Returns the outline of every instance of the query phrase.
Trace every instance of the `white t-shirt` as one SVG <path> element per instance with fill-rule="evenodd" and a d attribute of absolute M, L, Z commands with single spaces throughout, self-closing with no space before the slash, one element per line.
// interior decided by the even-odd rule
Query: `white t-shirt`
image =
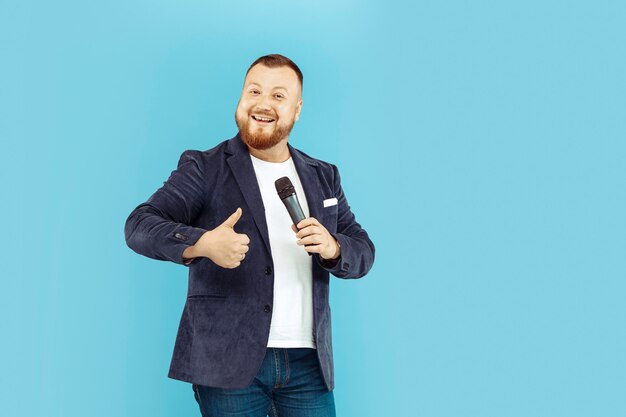
<path fill-rule="evenodd" d="M 282 163 L 267 162 L 250 155 L 258 182 L 264 206 L 274 267 L 274 290 L 273 309 L 268 346 L 287 348 L 303 347 L 316 348 L 313 333 L 312 276 L 312 260 L 303 247 L 296 244 L 297 239 L 291 227 L 293 223 L 275 188 L 275 181 L 286 175 L 291 181 L 305 216 L 309 216 L 308 204 L 292 158 Z"/>

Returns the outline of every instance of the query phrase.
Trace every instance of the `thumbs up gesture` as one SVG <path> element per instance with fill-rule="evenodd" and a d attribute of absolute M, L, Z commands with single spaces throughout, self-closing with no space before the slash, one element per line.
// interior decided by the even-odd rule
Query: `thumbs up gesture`
<path fill-rule="evenodd" d="M 228 217 L 223 223 L 214 229 L 206 232 L 200 238 L 195 244 L 185 250 L 186 254 L 183 256 L 191 258 L 201 256 L 208 257 L 216 264 L 224 268 L 232 269 L 238 267 L 244 259 L 249 249 L 248 245 L 250 240 L 246 234 L 239 234 L 234 231 L 234 226 L 240 218 L 242 214 L 242 209 L 238 208 L 235 212 Z"/>

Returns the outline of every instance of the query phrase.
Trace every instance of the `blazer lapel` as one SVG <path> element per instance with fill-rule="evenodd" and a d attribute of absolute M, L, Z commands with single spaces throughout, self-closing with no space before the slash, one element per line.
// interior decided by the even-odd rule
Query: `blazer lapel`
<path fill-rule="evenodd" d="M 323 193 L 317 170 L 317 162 L 309 158 L 307 158 L 289 144 L 290 153 L 292 158 L 305 193 L 306 198 L 309 209 L 309 216 L 317 219 L 321 222 L 323 212 L 322 209 L 322 205 Z"/>
<path fill-rule="evenodd" d="M 255 223 L 262 237 L 269 254 L 271 254 L 271 248 L 269 242 L 269 235 L 265 215 L 265 211 L 258 183 L 247 147 L 237 135 L 229 141 L 226 151 L 232 155 L 226 159 L 249 208 Z"/>

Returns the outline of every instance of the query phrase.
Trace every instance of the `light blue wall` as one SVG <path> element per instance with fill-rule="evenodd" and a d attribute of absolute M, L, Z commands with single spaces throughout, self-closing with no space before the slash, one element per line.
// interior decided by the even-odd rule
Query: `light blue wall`
<path fill-rule="evenodd" d="M 626 6 L 620 1 L 271 1 L 54 1 L 0 1 L 0 124 L 3 224 L 0 303 L 1 415 L 58 417 L 199 416 L 189 385 L 165 378 L 186 289 L 186 268 L 138 256 L 125 246 L 122 227 L 129 212 L 162 184 L 185 149 L 207 149 L 235 134 L 233 115 L 247 65 L 262 54 L 279 52 L 298 62 L 305 76 L 303 113 L 289 140 L 303 151 L 339 165 L 350 206 L 377 244 L 377 263 L 366 279 L 347 282 L 335 278 L 331 284 L 336 368 L 336 403 L 340 417 L 397 416 L 439 417 L 626 416 L 626 215 L 626 28 Z"/>

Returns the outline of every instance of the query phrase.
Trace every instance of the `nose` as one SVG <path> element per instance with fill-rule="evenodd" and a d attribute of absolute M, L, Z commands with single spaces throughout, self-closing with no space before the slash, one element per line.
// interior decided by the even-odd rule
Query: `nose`
<path fill-rule="evenodd" d="M 266 110 L 270 109 L 269 100 L 269 95 L 265 94 L 262 94 L 258 96 L 256 106 L 259 110 Z"/>

